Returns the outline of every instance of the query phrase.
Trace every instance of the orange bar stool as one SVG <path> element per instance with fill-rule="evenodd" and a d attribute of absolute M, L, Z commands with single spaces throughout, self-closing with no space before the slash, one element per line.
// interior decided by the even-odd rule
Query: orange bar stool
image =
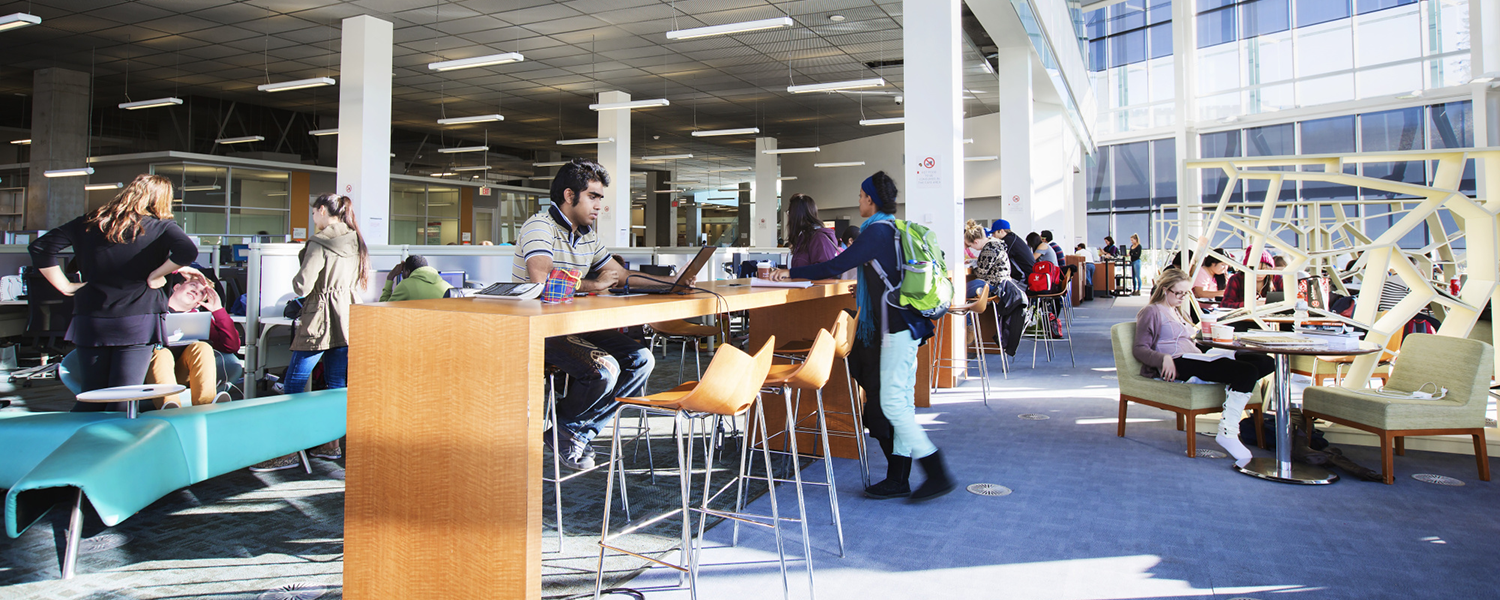
<path fill-rule="evenodd" d="M 765 416 L 759 401 L 761 384 L 771 367 L 775 341 L 773 336 L 754 357 L 726 344 L 717 350 L 701 381 L 685 383 L 671 390 L 643 397 L 617 398 L 620 402 L 674 418 L 679 466 L 681 507 L 655 517 L 640 520 L 629 528 L 610 534 L 610 509 L 615 463 L 611 463 L 611 473 L 607 485 L 605 513 L 599 544 L 601 548 L 596 583 L 595 598 L 602 592 L 604 560 L 608 551 L 632 555 L 679 571 L 679 583 L 686 585 L 692 598 L 696 600 L 696 586 L 703 533 L 710 515 L 773 529 L 783 581 L 784 597 L 790 597 L 785 548 L 781 535 L 779 505 L 773 489 L 770 495 L 771 517 L 742 513 L 742 504 L 733 512 L 709 508 L 712 502 L 742 481 L 743 473 L 714 492 L 711 480 L 715 446 L 705 438 L 704 448 L 706 463 L 701 504 L 695 508 L 690 503 L 694 442 L 700 422 L 719 417 L 737 417 L 755 411 L 755 421 L 765 436 Z M 682 515 L 680 563 L 671 563 L 612 545 L 619 536 L 657 523 L 675 515 Z M 696 543 L 693 538 L 691 523 L 694 511 L 700 515 Z M 753 450 L 747 445 L 741 445 L 741 462 L 744 466 Z M 770 453 L 762 448 L 762 459 L 767 470 L 772 469 Z M 619 451 L 620 437 L 617 429 L 612 439 L 615 452 Z M 805 558 L 809 551 L 804 543 Z"/>
<path fill-rule="evenodd" d="M 785 436 L 787 450 L 770 450 L 775 453 L 788 455 L 791 460 L 792 480 L 776 479 L 773 472 L 768 472 L 765 477 L 769 482 L 794 483 L 801 513 L 804 546 L 810 542 L 804 506 L 803 484 L 826 486 L 834 524 L 837 532 L 840 558 L 844 556 L 844 542 L 834 472 L 821 390 L 830 377 L 836 345 L 833 336 L 826 330 L 820 330 L 804 360 L 800 363 L 773 365 L 764 381 L 764 388 L 779 390 L 786 402 L 786 429 L 769 438 L 762 436 L 759 443 L 764 447 L 769 447 L 775 438 Z M 816 400 L 817 429 L 807 432 L 820 436 L 823 452 L 803 454 L 798 450 L 796 418 L 800 404 L 801 393 L 807 391 L 813 392 Z M 805 482 L 801 475 L 800 459 L 804 456 L 822 461 L 825 469 L 825 482 Z M 812 577 L 810 562 L 808 576 Z M 794 401 L 793 389 L 798 393 Z M 743 503 L 743 486 L 740 498 Z"/>
<path fill-rule="evenodd" d="M 840 311 L 831 331 L 835 343 L 834 356 L 842 360 L 848 386 L 851 408 L 850 412 L 830 411 L 826 414 L 851 416 L 854 426 L 854 432 L 838 431 L 830 431 L 829 435 L 854 438 L 858 452 L 862 479 L 865 488 L 871 485 L 868 461 L 866 455 L 866 443 L 863 420 L 863 391 L 854 380 L 849 356 L 855 342 L 857 326 L 857 316 L 850 315 L 847 311 Z M 813 340 L 791 342 L 777 349 L 777 357 L 797 361 L 803 361 L 813 345 Z M 809 433 L 810 429 L 805 431 L 799 419 L 799 433 Z"/>

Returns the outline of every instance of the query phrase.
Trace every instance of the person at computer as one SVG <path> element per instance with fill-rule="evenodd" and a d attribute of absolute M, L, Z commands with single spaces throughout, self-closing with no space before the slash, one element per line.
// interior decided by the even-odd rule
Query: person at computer
<path fill-rule="evenodd" d="M 177 274 L 168 275 L 167 310 L 172 313 L 207 312 L 212 316 L 208 339 L 181 346 L 156 347 L 152 356 L 145 383 L 177 384 L 184 383 L 190 388 L 188 392 L 156 401 L 157 408 L 173 408 L 229 401 L 229 393 L 218 391 L 219 381 L 234 382 L 243 374 L 243 364 L 237 355 L 241 345 L 240 334 L 213 287 Z"/>
<path fill-rule="evenodd" d="M 198 256 L 198 248 L 172 218 L 172 182 L 163 176 L 140 174 L 106 204 L 44 234 L 28 247 L 35 269 L 62 294 L 75 297 L 74 314 L 65 339 L 74 343 L 81 368 L 81 391 L 143 383 L 155 345 L 160 341 L 161 315 L 165 310 L 164 294 L 157 291 L 165 285 L 167 275 L 181 270 L 187 277 L 202 281 L 204 275 L 187 266 Z M 83 282 L 71 282 L 58 263 L 58 255 L 71 245 Z M 124 403 L 75 403 L 74 411 L 125 410 Z"/>
<path fill-rule="evenodd" d="M 452 285 L 443 279 L 437 270 L 430 266 L 427 259 L 420 255 L 410 255 L 389 271 L 379 301 L 390 302 L 443 298 Z"/>
<path fill-rule="evenodd" d="M 911 308 L 892 306 L 884 301 L 885 287 L 873 265 L 893 276 L 903 272 L 896 252 L 894 218 L 898 190 L 891 178 L 881 171 L 862 182 L 858 202 L 860 215 L 865 218 L 860 236 L 847 250 L 826 262 L 796 268 L 772 270 L 770 279 L 826 279 L 859 267 L 856 299 L 859 310 L 855 347 L 851 353 L 855 369 L 854 376 L 866 393 L 865 424 L 887 458 L 887 479 L 866 488 L 865 496 L 877 499 L 909 497 L 914 501 L 928 500 L 949 493 L 955 488 L 941 453 L 915 419 L 914 400 L 917 353 L 920 345 L 935 334 L 932 322 Z M 909 483 L 912 461 L 918 461 L 928 478 L 913 491 Z"/>
<path fill-rule="evenodd" d="M 569 269 L 586 276 L 578 283 L 578 291 L 606 291 L 641 275 L 627 270 L 615 260 L 594 228 L 603 208 L 604 190 L 611 182 L 608 172 L 594 160 L 576 159 L 560 168 L 552 182 L 550 193 L 551 204 L 523 222 L 513 265 L 513 281 L 545 284 L 554 269 Z M 557 452 L 563 464 L 576 470 L 595 467 L 594 451 L 590 443 L 615 414 L 620 405 L 614 398 L 641 395 L 654 367 L 654 356 L 639 342 L 617 331 L 609 330 L 548 338 L 544 344 L 544 361 L 572 377 L 566 393 L 556 399 Z M 546 432 L 542 439 L 551 445 L 554 436 Z"/>

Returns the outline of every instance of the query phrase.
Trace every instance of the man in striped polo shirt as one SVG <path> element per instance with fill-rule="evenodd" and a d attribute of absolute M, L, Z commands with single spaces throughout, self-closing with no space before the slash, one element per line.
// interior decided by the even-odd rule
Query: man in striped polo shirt
<path fill-rule="evenodd" d="M 556 399 L 556 426 L 560 426 L 556 449 L 563 464 L 576 470 L 595 467 L 594 452 L 589 443 L 620 407 L 615 397 L 641 395 L 654 365 L 654 356 L 636 340 L 613 330 L 547 338 L 544 347 L 544 361 L 572 377 L 566 394 Z M 578 291 L 604 291 L 624 280 L 629 272 L 614 260 L 593 227 L 603 207 L 604 188 L 610 184 L 610 176 L 602 166 L 591 160 L 577 159 L 561 167 L 553 180 L 550 194 L 551 204 L 523 223 L 513 263 L 513 280 L 545 284 L 553 268 L 572 269 L 583 275 Z M 544 442 L 552 444 L 551 431 L 544 433 Z"/>

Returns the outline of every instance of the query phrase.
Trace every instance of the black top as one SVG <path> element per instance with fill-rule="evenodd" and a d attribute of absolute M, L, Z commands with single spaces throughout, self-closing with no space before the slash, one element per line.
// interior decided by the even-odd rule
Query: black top
<path fill-rule="evenodd" d="M 1129 249 L 1129 256 L 1131 261 L 1137 261 L 1141 259 L 1142 250 L 1142 246 L 1134 246 Z"/>
<path fill-rule="evenodd" d="M 108 241 L 102 232 L 88 224 L 87 217 L 80 217 L 43 235 L 28 247 L 34 264 L 38 269 L 57 265 L 57 254 L 71 246 L 85 285 L 75 295 L 74 317 L 114 318 L 163 313 L 166 309 L 166 295 L 147 286 L 147 277 L 168 259 L 180 265 L 189 265 L 197 258 L 198 248 L 175 222 L 148 217 L 141 217 L 142 232 L 129 243 L 116 244 Z"/>
<path fill-rule="evenodd" d="M 1003 240 L 1006 245 L 1011 267 L 1010 272 L 1013 279 L 1024 283 L 1032 271 L 1036 260 L 1032 251 L 1015 232 L 1011 230 Z"/>
<path fill-rule="evenodd" d="M 828 261 L 789 269 L 790 277 L 804 279 L 825 279 L 834 277 L 852 268 L 861 267 L 864 271 L 865 286 L 859 286 L 855 293 L 866 294 L 866 306 L 881 307 L 889 312 L 886 327 L 889 334 L 910 330 L 914 339 L 925 340 L 933 336 L 934 330 L 932 322 L 912 309 L 894 307 L 885 302 L 885 291 L 884 284 L 870 264 L 877 261 L 887 274 L 897 278 L 892 284 L 899 287 L 901 274 L 900 265 L 896 252 L 895 227 L 877 224 L 866 228 L 849 248 Z M 872 318 L 878 329 L 879 315 L 861 313 L 860 319 Z M 864 340 L 867 346 L 879 340 Z"/>

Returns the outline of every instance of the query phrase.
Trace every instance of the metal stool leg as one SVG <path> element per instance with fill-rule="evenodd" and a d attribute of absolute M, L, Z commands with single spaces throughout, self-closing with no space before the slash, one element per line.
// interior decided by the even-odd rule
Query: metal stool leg
<path fill-rule="evenodd" d="M 839 555 L 842 559 L 845 555 L 844 542 L 838 498 L 832 461 L 832 455 L 825 412 L 820 388 L 815 394 L 817 404 L 818 420 L 823 449 L 823 456 L 822 460 L 824 464 L 830 505 L 834 524 L 837 532 L 839 544 Z"/>
<path fill-rule="evenodd" d="M 786 401 L 786 422 L 790 455 L 793 459 L 793 465 L 792 472 L 797 499 L 802 539 L 805 557 L 805 564 L 809 582 L 809 600 L 815 597 L 815 591 L 813 569 L 811 557 L 811 546 L 800 465 L 798 461 L 799 454 L 797 442 L 794 407 L 791 398 L 791 387 L 783 386 L 783 397 Z M 775 494 L 774 485 L 771 494 Z"/>
<path fill-rule="evenodd" d="M 846 355 L 843 360 L 849 391 L 854 432 L 854 436 L 858 450 L 862 479 L 865 487 L 869 487 L 871 483 L 863 420 L 862 390 L 856 391 L 859 386 L 852 376 L 852 372 L 849 365 L 849 360 Z"/>

